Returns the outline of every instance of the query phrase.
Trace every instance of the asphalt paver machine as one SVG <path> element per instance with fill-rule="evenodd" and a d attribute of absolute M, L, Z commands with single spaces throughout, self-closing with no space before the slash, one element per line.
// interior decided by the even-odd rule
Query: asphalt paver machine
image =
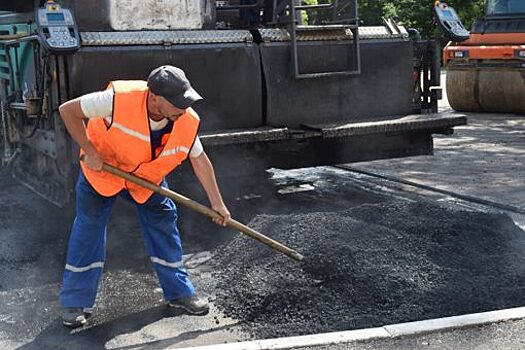
<path fill-rule="evenodd" d="M 475 22 L 469 36 L 461 35 L 452 36 L 452 41 L 444 48 L 443 59 L 447 72 L 446 88 L 450 106 L 458 111 L 509 113 L 525 114 L 525 0 L 487 0 L 484 18 Z M 441 17 L 445 16 L 451 18 L 457 15 L 444 4 L 437 3 L 436 8 Z"/>
<path fill-rule="evenodd" d="M 439 95 L 439 49 L 427 50 L 437 46 L 411 40 L 406 29 L 389 20 L 380 26 L 360 26 L 357 0 L 335 0 L 304 3 L 296 0 L 193 0 L 111 0 L 15 1 L 5 0 L 0 2 L 0 93 L 4 165 L 8 164 L 15 178 L 55 204 L 62 206 L 71 201 L 78 162 L 78 150 L 68 135 L 58 113 L 58 106 L 65 101 L 90 92 L 104 89 L 109 81 L 119 79 L 146 79 L 150 71 L 159 65 L 170 64 L 183 68 L 197 90 L 206 99 L 194 107 L 202 118 L 201 139 L 219 174 L 235 174 L 273 167 L 288 168 L 388 158 L 432 153 L 432 133 L 451 133 L 454 126 L 464 124 L 463 116 L 436 114 Z"/>

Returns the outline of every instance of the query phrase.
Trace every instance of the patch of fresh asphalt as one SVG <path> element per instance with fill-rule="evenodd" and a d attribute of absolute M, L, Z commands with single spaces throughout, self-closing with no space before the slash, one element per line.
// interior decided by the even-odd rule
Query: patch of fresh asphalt
<path fill-rule="evenodd" d="M 281 215 L 258 215 L 249 225 L 263 232 L 272 232 L 275 239 L 291 244 L 306 257 L 300 264 L 272 251 L 252 244 L 250 240 L 240 236 L 218 251 L 214 260 L 216 264 L 217 297 L 216 304 L 225 314 L 241 321 L 242 328 L 257 339 L 272 338 L 376 327 L 390 324 L 509 308 L 525 305 L 525 258 L 524 254 L 525 236 L 507 215 L 460 210 L 422 200 L 415 202 L 397 199 L 373 204 L 367 204 L 344 210 Z"/>

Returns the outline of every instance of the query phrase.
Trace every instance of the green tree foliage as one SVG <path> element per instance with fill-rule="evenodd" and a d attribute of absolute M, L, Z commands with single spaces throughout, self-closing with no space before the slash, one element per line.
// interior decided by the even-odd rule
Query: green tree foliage
<path fill-rule="evenodd" d="M 358 0 L 359 6 L 359 15 L 364 25 L 380 25 L 382 22 L 382 17 L 392 17 L 408 28 L 414 28 L 420 31 L 424 38 L 440 36 L 432 24 L 434 0 Z M 457 12 L 464 25 L 469 29 L 475 19 L 483 17 L 485 4 L 485 0 L 450 0 L 445 2 L 454 8 Z"/>
<path fill-rule="evenodd" d="M 307 11 L 301 11 L 301 15 L 302 17 L 303 23 L 308 24 L 309 22 L 308 14 Z M 316 5 L 318 4 L 318 0 L 303 0 L 302 3 L 304 5 Z"/>

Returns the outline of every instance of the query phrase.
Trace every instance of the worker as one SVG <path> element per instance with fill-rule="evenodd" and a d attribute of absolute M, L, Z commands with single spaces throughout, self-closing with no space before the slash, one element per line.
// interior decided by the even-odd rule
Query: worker
<path fill-rule="evenodd" d="M 192 87 L 182 70 L 173 66 L 162 66 L 152 71 L 146 81 L 112 81 L 105 91 L 94 92 L 66 102 L 60 106 L 59 111 L 69 133 L 78 144 L 83 155 L 76 190 L 76 217 L 72 225 L 62 286 L 60 293 L 60 302 L 63 309 L 63 325 L 74 328 L 83 326 L 91 314 L 104 264 L 106 231 L 109 215 L 117 196 L 121 196 L 136 204 L 143 236 L 166 300 L 170 308 L 196 315 L 206 314 L 209 309 L 207 301 L 197 295 L 186 271 L 183 266 L 181 242 L 177 226 L 177 209 L 172 200 L 101 170 L 104 162 L 163 186 L 167 186 L 165 176 L 189 157 L 193 169 L 208 197 L 212 208 L 222 216 L 213 220 L 218 224 L 225 226 L 231 216 L 224 203 L 217 184 L 213 167 L 197 135 L 200 120 L 198 115 L 190 106 L 202 98 Z"/>

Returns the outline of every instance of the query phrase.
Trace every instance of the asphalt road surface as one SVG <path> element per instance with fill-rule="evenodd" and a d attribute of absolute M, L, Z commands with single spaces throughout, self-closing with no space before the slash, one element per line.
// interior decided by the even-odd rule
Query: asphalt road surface
<path fill-rule="evenodd" d="M 270 236 L 277 238 L 306 255 L 305 263 L 299 264 L 229 230 L 221 229 L 182 209 L 180 214 L 187 264 L 199 291 L 209 297 L 213 304 L 212 312 L 206 318 L 170 314 L 165 306 L 142 241 L 134 208 L 121 200 L 113 212 L 109 228 L 107 264 L 93 319 L 87 328 L 71 332 L 61 326 L 57 294 L 63 267 L 69 228 L 73 213 L 53 207 L 2 173 L 0 187 L 3 211 L 0 215 L 3 241 L 1 252 L 0 332 L 3 347 L 28 349 L 113 348 L 141 346 L 145 348 L 175 347 L 317 332 L 360 328 L 406 320 L 414 320 L 523 305 L 525 242 L 521 231 L 507 215 L 478 211 L 447 202 L 438 204 L 417 194 L 387 190 L 340 169 L 317 168 L 284 172 L 275 170 L 273 180 L 253 179 L 235 183 L 248 190 L 244 194 L 225 185 L 225 195 L 233 213 Z M 186 191 L 196 197 L 203 196 L 188 185 Z"/>

